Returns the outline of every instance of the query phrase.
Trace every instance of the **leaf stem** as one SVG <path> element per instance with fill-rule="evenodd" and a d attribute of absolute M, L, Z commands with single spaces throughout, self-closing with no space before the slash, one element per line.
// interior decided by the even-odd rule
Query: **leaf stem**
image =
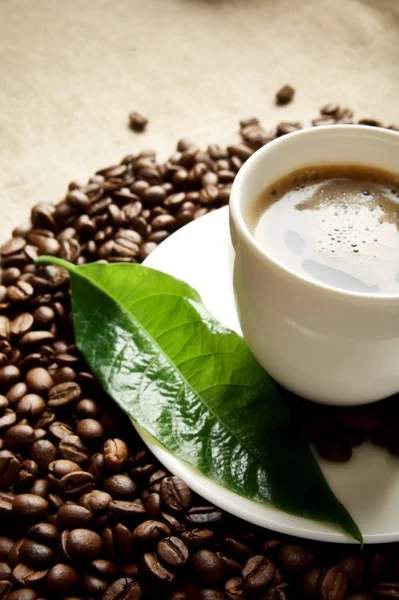
<path fill-rule="evenodd" d="M 65 269 L 69 272 L 75 271 L 77 266 L 70 262 L 60 258 L 53 256 L 48 256 L 44 255 L 39 257 L 35 260 L 35 264 L 52 264 L 61 267 Z"/>

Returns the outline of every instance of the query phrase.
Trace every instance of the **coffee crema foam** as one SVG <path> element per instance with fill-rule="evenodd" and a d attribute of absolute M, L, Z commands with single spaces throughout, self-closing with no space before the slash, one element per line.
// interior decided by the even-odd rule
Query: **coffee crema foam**
<path fill-rule="evenodd" d="M 336 288 L 368 294 L 399 294 L 399 175 L 372 167 L 360 165 L 315 165 L 297 170 L 269 185 L 256 200 L 247 216 L 247 224 L 256 241 L 270 257 L 298 274 Z"/>

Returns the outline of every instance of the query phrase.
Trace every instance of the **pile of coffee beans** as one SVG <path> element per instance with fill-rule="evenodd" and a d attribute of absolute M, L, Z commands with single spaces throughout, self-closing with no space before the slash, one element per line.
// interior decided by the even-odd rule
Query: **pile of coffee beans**
<path fill-rule="evenodd" d="M 153 150 L 126 157 L 118 164 L 100 170 L 85 184 L 72 181 L 64 199 L 57 205 L 41 203 L 32 209 L 30 224 L 16 228 L 11 239 L 1 247 L 0 328 L 0 600 L 79 599 L 127 600 L 152 599 L 183 600 L 336 600 L 399 599 L 399 545 L 366 548 L 310 543 L 262 530 L 230 516 L 194 494 L 183 481 L 167 472 L 143 445 L 125 414 L 106 396 L 75 346 L 71 318 L 68 274 L 55 266 L 35 266 L 34 259 L 41 254 L 56 255 L 81 265 L 98 259 L 114 262 L 140 262 L 177 228 L 228 203 L 231 185 L 243 162 L 259 147 L 274 138 L 300 128 L 300 123 L 285 122 L 270 130 L 263 128 L 256 118 L 241 121 L 241 142 L 225 148 L 213 143 L 204 152 L 188 139 L 179 140 L 176 151 L 165 163 L 159 163 Z M 397 454 L 392 427 L 395 404 L 388 402 L 383 412 L 376 408 L 331 412 L 288 398 L 293 410 L 305 415 L 304 428 L 323 456 L 348 458 L 352 447 L 367 437 Z M 328 104 L 312 124 L 350 122 L 354 118 L 350 109 Z M 379 126 L 379 122 L 367 119 L 367 125 Z"/>

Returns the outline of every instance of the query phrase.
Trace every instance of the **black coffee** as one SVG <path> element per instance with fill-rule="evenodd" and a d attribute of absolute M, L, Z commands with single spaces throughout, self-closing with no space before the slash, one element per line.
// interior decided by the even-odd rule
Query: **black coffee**
<path fill-rule="evenodd" d="M 291 173 L 268 186 L 257 199 L 248 216 L 248 223 L 256 241 L 272 258 L 299 274 L 331 286 L 357 292 L 383 294 L 399 293 L 399 175 L 371 167 L 356 165 L 322 165 L 303 168 Z"/>

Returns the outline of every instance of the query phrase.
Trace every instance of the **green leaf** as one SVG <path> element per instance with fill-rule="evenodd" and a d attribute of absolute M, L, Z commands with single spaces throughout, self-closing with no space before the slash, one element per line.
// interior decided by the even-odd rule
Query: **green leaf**
<path fill-rule="evenodd" d="M 185 283 L 161 272 L 137 264 L 90 264 L 77 267 L 54 257 L 42 257 L 36 262 L 57 264 L 70 271 L 74 328 L 77 345 L 106 391 L 133 419 L 173 454 L 194 466 L 211 479 L 242 496 L 258 502 L 270 503 L 286 512 L 340 526 L 358 541 L 363 540 L 360 531 L 345 508 L 332 493 L 310 449 L 293 424 L 274 383 L 252 356 L 242 338 L 216 321 L 204 307 L 197 292 Z"/>

